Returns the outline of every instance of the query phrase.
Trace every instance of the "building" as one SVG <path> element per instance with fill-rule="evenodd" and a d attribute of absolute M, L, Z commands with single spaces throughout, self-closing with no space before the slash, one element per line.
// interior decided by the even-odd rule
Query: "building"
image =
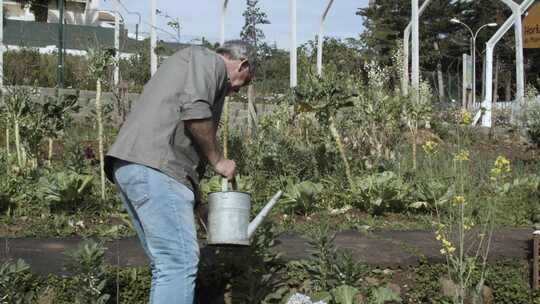
<path fill-rule="evenodd" d="M 65 0 L 64 13 L 65 24 L 78 25 L 86 25 L 111 28 L 114 27 L 114 12 L 99 9 L 100 0 Z M 23 0 L 4 0 L 4 14 L 6 19 L 10 20 L 29 21 L 33 21 L 51 23 L 58 23 L 59 17 L 59 10 L 57 4 L 57 0 L 43 0 L 47 4 L 31 6 L 29 5 L 23 5 Z"/>

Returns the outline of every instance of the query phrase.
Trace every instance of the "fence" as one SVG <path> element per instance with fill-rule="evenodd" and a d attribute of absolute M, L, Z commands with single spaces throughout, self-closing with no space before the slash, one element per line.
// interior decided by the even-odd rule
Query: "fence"
<path fill-rule="evenodd" d="M 68 89 L 63 89 L 58 91 L 60 96 L 68 96 L 73 95 L 78 96 L 78 103 L 81 107 L 81 111 L 75 115 L 75 118 L 82 118 L 89 115 L 94 106 L 96 96 L 96 92 L 92 91 Z M 229 103 L 229 119 L 231 126 L 238 127 L 244 127 L 248 125 L 248 104 L 243 102 L 233 102 L 235 101 Z M 272 113 L 275 106 L 268 103 L 258 102 L 256 105 L 258 114 L 265 114 Z M 44 98 L 57 96 L 57 90 L 53 88 L 37 88 L 40 98 Z M 104 105 L 112 105 L 116 102 L 116 98 L 114 94 L 110 92 L 104 92 L 102 95 L 102 100 Z M 137 102 L 141 94 L 129 93 L 125 96 L 125 100 L 129 102 Z M 262 97 L 258 100 L 264 101 L 264 97 Z"/>

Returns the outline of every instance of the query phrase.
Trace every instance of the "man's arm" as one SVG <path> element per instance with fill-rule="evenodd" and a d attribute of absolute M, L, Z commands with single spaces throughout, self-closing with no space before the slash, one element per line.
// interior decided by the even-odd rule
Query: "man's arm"
<path fill-rule="evenodd" d="M 235 170 L 235 162 L 224 158 L 221 152 L 216 136 L 216 128 L 214 122 L 210 119 L 199 119 L 197 120 L 188 120 L 184 121 L 186 128 L 191 134 L 196 144 L 212 166 L 215 172 L 225 177 L 230 180 L 234 180 Z"/>

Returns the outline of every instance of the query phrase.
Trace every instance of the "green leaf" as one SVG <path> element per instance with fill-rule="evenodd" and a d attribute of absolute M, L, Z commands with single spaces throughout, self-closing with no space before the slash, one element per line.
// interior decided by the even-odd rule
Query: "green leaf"
<path fill-rule="evenodd" d="M 360 291 L 356 288 L 348 285 L 342 285 L 332 290 L 332 294 L 334 298 L 334 301 L 338 304 L 354 304 L 354 299 L 356 295 Z"/>
<path fill-rule="evenodd" d="M 372 291 L 370 298 L 374 304 L 384 304 L 389 301 L 393 301 L 396 302 L 401 303 L 402 301 L 401 297 L 391 289 L 387 287 L 378 287 Z"/>

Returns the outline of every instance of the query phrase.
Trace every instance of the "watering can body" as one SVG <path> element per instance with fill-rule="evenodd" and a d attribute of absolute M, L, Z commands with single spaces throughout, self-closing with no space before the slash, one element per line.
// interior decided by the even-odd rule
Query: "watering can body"
<path fill-rule="evenodd" d="M 250 194 L 242 192 L 230 191 L 209 193 L 208 236 L 207 241 L 208 245 L 232 245 L 249 246 L 251 237 L 256 229 L 262 222 L 279 199 L 282 194 L 281 190 L 271 199 L 253 221 L 250 222 L 251 200 Z"/>

